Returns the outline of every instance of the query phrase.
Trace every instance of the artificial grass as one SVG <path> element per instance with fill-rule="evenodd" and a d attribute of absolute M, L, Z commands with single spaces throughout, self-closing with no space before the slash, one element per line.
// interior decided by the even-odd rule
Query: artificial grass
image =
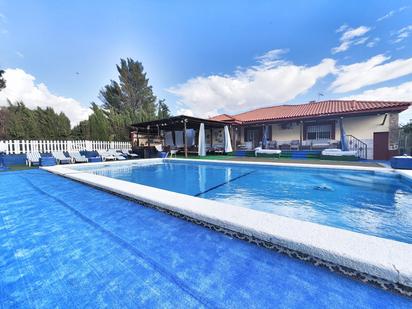
<path fill-rule="evenodd" d="M 202 157 L 196 156 L 198 155 L 188 156 L 188 159 L 218 160 L 230 161 L 259 162 L 268 162 L 287 163 L 308 164 L 331 165 L 361 166 L 370 167 L 383 167 L 377 163 L 373 162 L 346 161 L 330 160 L 324 160 L 312 158 L 303 159 L 283 158 L 252 157 L 244 157 L 224 155 L 209 155 Z M 182 155 L 178 155 L 177 158 L 186 158 Z"/>
<path fill-rule="evenodd" d="M 7 172 L 14 171 L 18 171 L 31 169 L 35 169 L 39 168 L 36 166 L 32 166 L 30 167 L 26 165 L 11 165 L 6 167 L 8 168 L 6 169 L 0 169 L 0 172 L 9 171 Z"/>

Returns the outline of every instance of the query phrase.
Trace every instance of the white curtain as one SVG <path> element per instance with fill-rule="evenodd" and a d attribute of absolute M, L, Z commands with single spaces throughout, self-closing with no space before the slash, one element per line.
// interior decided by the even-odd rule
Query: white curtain
<path fill-rule="evenodd" d="M 183 131 L 175 131 L 175 141 L 176 147 L 181 148 L 185 147 L 184 146 L 183 133 Z"/>
<path fill-rule="evenodd" d="M 195 145 L 195 133 L 194 129 L 188 129 L 186 130 L 187 142 L 187 146 L 190 147 L 194 145 Z"/>
<path fill-rule="evenodd" d="M 226 153 L 234 151 L 232 149 L 231 140 L 229 132 L 228 126 L 225 126 L 224 129 L 224 140 L 225 142 L 224 149 Z"/>
<path fill-rule="evenodd" d="M 206 147 L 205 136 L 205 132 L 204 123 L 201 123 L 200 126 L 199 132 L 198 151 L 198 155 L 201 156 L 206 156 Z"/>
<path fill-rule="evenodd" d="M 174 147 L 173 136 L 172 132 L 171 131 L 167 131 L 164 133 L 165 145 L 169 146 Z"/>

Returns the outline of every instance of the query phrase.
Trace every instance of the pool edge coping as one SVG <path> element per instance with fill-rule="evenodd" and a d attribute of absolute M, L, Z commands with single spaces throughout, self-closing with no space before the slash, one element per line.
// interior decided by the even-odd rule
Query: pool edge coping
<path fill-rule="evenodd" d="M 408 261 L 412 260 L 412 245 L 401 242 L 358 233 L 314 223 L 262 212 L 246 208 L 155 188 L 108 177 L 75 170 L 62 165 L 49 167 L 41 167 L 45 170 L 78 181 L 139 201 L 146 203 L 196 219 L 247 235 L 339 265 L 380 278 L 412 288 L 412 267 Z M 148 163 L 161 163 L 165 159 L 147 159 L 141 160 L 127 161 L 137 165 Z M 103 162 L 86 164 L 89 166 L 126 164 L 123 160 L 115 162 Z M 202 160 L 197 159 L 189 161 L 197 162 L 212 162 L 242 164 L 246 162 Z M 372 170 L 368 167 L 355 167 L 355 170 Z M 302 164 L 295 164 L 301 167 L 319 168 L 317 165 L 302 166 Z M 378 168 L 372 168 L 379 171 L 392 169 Z M 166 159 L 171 160 L 188 161 L 187 159 Z M 327 165 L 327 168 L 341 168 Z M 287 162 L 280 165 L 291 166 Z M 343 165 L 344 169 L 354 169 Z M 268 164 L 279 166 L 279 163 L 273 164 Z M 256 164 L 253 162 L 247 162 L 249 164 Z M 262 165 L 268 165 L 265 161 Z"/>

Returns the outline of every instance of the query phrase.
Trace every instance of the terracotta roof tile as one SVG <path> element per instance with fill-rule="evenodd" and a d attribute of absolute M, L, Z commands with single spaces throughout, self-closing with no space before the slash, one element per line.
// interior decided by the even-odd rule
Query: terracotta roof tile
<path fill-rule="evenodd" d="M 329 101 L 311 102 L 306 104 L 294 105 L 284 105 L 261 108 L 231 116 L 224 114 L 216 116 L 210 119 L 225 121 L 257 122 L 261 121 L 295 119 L 307 118 L 319 116 L 336 115 L 351 113 L 358 114 L 379 111 L 397 111 L 399 112 L 407 109 L 411 104 L 411 102 L 385 101 L 367 101 L 345 100 L 327 100 Z"/>
<path fill-rule="evenodd" d="M 231 116 L 227 114 L 222 114 L 212 117 L 210 117 L 211 120 L 226 121 L 234 121 L 235 119 Z"/>

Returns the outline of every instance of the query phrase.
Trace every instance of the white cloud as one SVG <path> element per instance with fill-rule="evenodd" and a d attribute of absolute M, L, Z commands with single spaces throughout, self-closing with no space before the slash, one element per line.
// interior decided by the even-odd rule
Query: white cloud
<path fill-rule="evenodd" d="M 194 116 L 194 112 L 190 109 L 182 108 L 177 110 L 177 115 L 183 115 L 190 116 Z"/>
<path fill-rule="evenodd" d="M 392 10 L 388 12 L 388 13 L 381 17 L 377 19 L 377 22 L 379 22 L 389 18 L 393 16 L 397 13 L 399 13 L 410 7 L 407 6 L 403 6 L 396 10 Z"/>
<path fill-rule="evenodd" d="M 42 107 L 42 108 L 51 107 L 57 112 L 63 112 L 67 115 L 71 122 L 72 126 L 76 124 L 82 120 L 86 119 L 91 112 L 89 108 L 83 107 L 79 102 L 74 99 L 56 95 L 50 92 L 44 83 L 35 84 L 35 77 L 27 73 L 21 69 L 6 69 L 4 75 L 6 82 L 6 88 L 0 92 L 0 105 L 7 105 L 7 99 L 13 102 L 20 100 L 24 102 L 27 107 L 31 108 Z"/>
<path fill-rule="evenodd" d="M 348 96 L 341 99 L 360 100 L 376 100 L 399 101 L 407 101 L 412 102 L 412 80 L 401 84 L 397 86 L 389 87 L 383 87 L 365 91 L 359 94 L 355 95 Z M 402 112 L 400 115 L 400 123 L 405 123 L 409 122 L 412 118 L 412 106 L 406 111 Z"/>
<path fill-rule="evenodd" d="M 337 29 L 336 32 L 343 32 L 343 33 L 340 38 L 340 45 L 331 49 L 332 53 L 334 54 L 348 50 L 350 46 L 354 44 L 357 45 L 362 44 L 366 42 L 367 38 L 362 37 L 371 30 L 371 28 L 364 26 L 360 26 L 356 28 L 350 28 L 346 25 L 343 25 Z"/>
<path fill-rule="evenodd" d="M 408 26 L 402 28 L 392 35 L 396 35 L 396 39 L 392 42 L 397 43 L 399 43 L 408 37 L 412 31 L 412 25 L 408 25 Z"/>
<path fill-rule="evenodd" d="M 342 25 L 337 29 L 336 28 L 336 33 L 338 33 L 342 32 L 350 27 L 346 24 L 344 24 Z"/>
<path fill-rule="evenodd" d="M 23 58 L 24 58 L 24 56 L 21 52 L 17 51 L 16 54 L 18 57 Z"/>
<path fill-rule="evenodd" d="M 254 58 L 258 61 L 259 65 L 266 66 L 264 67 L 269 67 L 282 63 L 286 63 L 285 61 L 280 59 L 282 55 L 288 52 L 288 49 L 273 49 L 275 50 L 271 50 L 260 56 L 256 56 L 258 57 Z"/>
<path fill-rule="evenodd" d="M 377 37 L 367 43 L 366 46 L 370 48 L 374 47 L 380 40 L 380 39 L 381 38 Z"/>
<path fill-rule="evenodd" d="M 370 28 L 365 26 L 361 26 L 357 28 L 350 28 L 350 29 L 345 31 L 343 34 L 341 38 L 341 41 L 345 41 L 350 40 L 354 38 L 359 37 L 365 34 L 370 31 Z"/>
<path fill-rule="evenodd" d="M 182 109 L 191 110 L 195 116 L 206 117 L 223 112 L 230 113 L 237 112 L 241 110 L 251 109 L 276 102 L 285 102 L 290 100 L 312 88 L 317 81 L 327 75 L 335 71 L 335 61 L 332 59 L 324 59 L 318 64 L 311 66 L 300 66 L 280 60 L 276 60 L 279 56 L 279 49 L 259 57 L 259 64 L 248 68 L 236 71 L 230 75 L 214 75 L 203 77 L 196 77 L 189 80 L 184 83 L 168 89 L 168 91 L 178 96 L 180 105 Z M 269 55 L 277 57 L 265 57 Z"/>
<path fill-rule="evenodd" d="M 391 58 L 381 54 L 368 59 L 367 61 L 344 66 L 338 67 L 337 79 L 331 84 L 330 88 L 336 93 L 342 93 L 359 89 L 365 86 L 370 85 L 404 76 L 412 73 L 412 58 L 404 59 L 399 59 L 389 62 L 385 62 Z"/>
<path fill-rule="evenodd" d="M 377 19 L 378 23 L 379 22 L 388 18 L 392 17 L 396 12 L 395 10 L 392 10 L 385 15 Z"/>
<path fill-rule="evenodd" d="M 370 37 L 361 37 L 360 39 L 356 40 L 355 40 L 353 44 L 356 45 L 361 45 L 365 43 L 369 38 Z"/>

